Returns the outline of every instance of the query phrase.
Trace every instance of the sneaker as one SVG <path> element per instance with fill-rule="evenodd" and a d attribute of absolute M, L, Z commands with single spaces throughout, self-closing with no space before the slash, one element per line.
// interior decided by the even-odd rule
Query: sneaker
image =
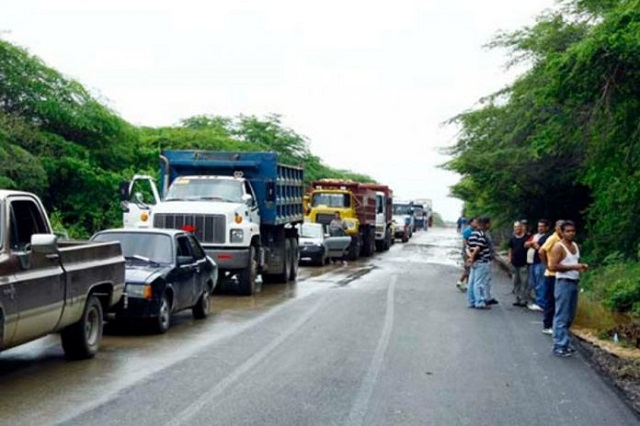
<path fill-rule="evenodd" d="M 571 357 L 573 354 L 573 352 L 571 352 L 567 349 L 554 349 L 552 354 L 558 357 Z"/>
<path fill-rule="evenodd" d="M 460 288 L 459 287 L 460 291 L 464 293 L 467 292 L 468 288 L 464 285 L 463 285 Z"/>
<path fill-rule="evenodd" d="M 491 307 L 486 305 L 482 305 L 478 306 L 475 306 L 475 309 L 483 310 L 487 310 L 491 309 Z"/>
<path fill-rule="evenodd" d="M 566 349 L 566 351 L 570 353 L 571 354 L 573 354 L 577 352 L 577 351 L 574 347 L 570 346 L 569 345 Z"/>
<path fill-rule="evenodd" d="M 529 310 L 541 312 L 545 311 L 541 308 L 541 307 L 534 303 L 530 303 L 526 305 Z"/>
<path fill-rule="evenodd" d="M 347 261 L 342 261 L 342 265 L 345 266 L 349 265 L 348 264 Z"/>
<path fill-rule="evenodd" d="M 549 335 L 553 335 L 553 330 L 550 328 L 543 328 L 542 331 L 543 334 Z"/>
<path fill-rule="evenodd" d="M 496 299 L 491 299 L 486 302 L 487 305 L 495 305 L 499 303 Z"/>

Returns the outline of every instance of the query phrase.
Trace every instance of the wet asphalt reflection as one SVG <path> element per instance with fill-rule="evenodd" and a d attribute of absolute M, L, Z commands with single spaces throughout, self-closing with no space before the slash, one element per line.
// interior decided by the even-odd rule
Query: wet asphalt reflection
<path fill-rule="evenodd" d="M 187 357 L 216 340 L 223 339 L 244 328 L 264 314 L 289 301 L 315 293 L 349 285 L 378 267 L 384 262 L 418 262 L 433 261 L 453 265 L 457 262 L 455 234 L 447 233 L 445 238 L 434 238 L 433 232 L 419 233 L 407 244 L 397 242 L 389 252 L 352 262 L 347 265 L 328 265 L 321 267 L 301 265 L 297 281 L 284 284 L 259 284 L 256 294 L 251 297 L 239 297 L 230 292 L 211 295 L 211 313 L 205 321 L 195 321 L 189 310 L 174 314 L 169 332 L 162 335 L 151 335 L 144 327 L 114 326 L 107 323 L 100 351 L 94 360 L 75 362 L 66 361 L 57 335 L 52 335 L 4 352 L 0 356 L 0 424 L 37 424 L 59 418 L 66 406 L 93 401 L 92 406 L 105 395 L 119 391 L 151 374 Z M 449 246 L 443 255 L 442 245 Z"/>

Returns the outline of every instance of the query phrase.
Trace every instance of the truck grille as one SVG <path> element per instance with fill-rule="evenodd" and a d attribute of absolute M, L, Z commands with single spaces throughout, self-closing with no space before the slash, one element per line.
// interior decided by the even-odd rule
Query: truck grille
<path fill-rule="evenodd" d="M 226 235 L 226 221 L 224 215 L 194 214 L 154 214 L 154 227 L 166 229 L 182 229 L 186 226 L 192 226 L 196 228 L 194 234 L 201 243 L 224 244 Z"/>
<path fill-rule="evenodd" d="M 326 213 L 318 213 L 316 216 L 316 222 L 319 223 L 326 225 L 330 224 L 334 217 L 334 214 Z"/>

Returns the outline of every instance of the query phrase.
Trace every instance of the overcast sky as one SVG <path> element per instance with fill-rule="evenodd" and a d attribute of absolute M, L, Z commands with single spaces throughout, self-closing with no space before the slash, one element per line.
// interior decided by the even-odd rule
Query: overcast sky
<path fill-rule="evenodd" d="M 462 202 L 448 197 L 449 188 L 459 177 L 435 167 L 447 160 L 438 152 L 455 141 L 456 128 L 441 125 L 447 119 L 474 106 L 478 99 L 507 85 L 515 75 L 504 70 L 505 52 L 491 52 L 482 47 L 499 29 L 515 29 L 534 22 L 535 15 L 554 4 L 553 0 L 403 0 L 388 1 L 326 0 L 317 3 L 298 0 L 211 0 L 207 1 L 125 0 L 91 1 L 83 0 L 0 0 L 0 29 L 3 37 L 24 47 L 50 65 L 87 86 L 127 120 L 138 125 L 160 126 L 176 124 L 180 119 L 199 114 L 235 115 L 279 113 L 286 125 L 309 138 L 311 150 L 330 165 L 368 174 L 393 187 L 397 198 L 432 198 L 435 210 L 454 221 L 460 212 Z"/>

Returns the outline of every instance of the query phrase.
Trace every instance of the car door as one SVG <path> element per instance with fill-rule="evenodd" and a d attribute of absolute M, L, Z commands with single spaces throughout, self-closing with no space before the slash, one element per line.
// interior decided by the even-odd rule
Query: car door
<path fill-rule="evenodd" d="M 193 306 L 196 302 L 196 293 L 197 269 L 196 261 L 191 250 L 191 246 L 186 235 L 178 235 L 176 239 L 177 261 L 178 265 L 177 282 L 178 289 L 177 289 L 179 305 L 179 310 Z"/>
<path fill-rule="evenodd" d="M 193 235 L 188 235 L 188 239 L 195 262 L 195 269 L 196 281 L 195 294 L 196 298 L 207 288 L 207 284 L 211 276 L 212 270 L 206 258 L 206 254 Z"/>
<path fill-rule="evenodd" d="M 41 208 L 32 198 L 24 196 L 16 196 L 8 198 L 8 207 L 10 228 L 9 233 L 9 248 L 11 252 L 11 257 L 16 261 L 15 282 L 15 297 L 18 307 L 18 319 L 14 337 L 14 344 L 24 342 L 48 333 L 55 329 L 61 317 L 65 299 L 65 279 L 64 272 L 60 264 L 59 254 L 51 254 L 34 253 L 30 247 L 31 235 L 49 233 Z"/>
<path fill-rule="evenodd" d="M 0 263 L 0 271 L 2 271 L 2 276 L 0 276 L 0 323 L 3 327 L 0 331 L 0 348 L 5 348 L 10 346 L 13 340 L 18 320 L 18 307 L 16 297 L 16 292 L 15 285 L 16 279 L 14 273 L 9 273 L 9 269 L 13 269 L 10 264 L 10 257 Z"/>

